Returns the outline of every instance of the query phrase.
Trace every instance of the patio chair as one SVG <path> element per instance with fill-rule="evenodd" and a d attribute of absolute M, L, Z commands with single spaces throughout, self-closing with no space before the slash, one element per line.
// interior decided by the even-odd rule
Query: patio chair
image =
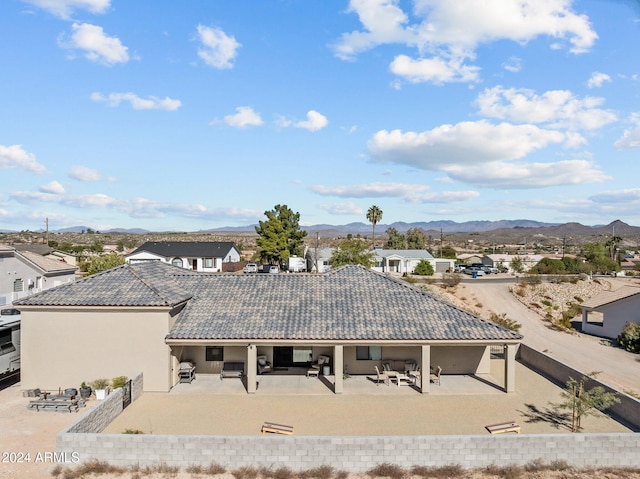
<path fill-rule="evenodd" d="M 434 383 L 440 385 L 440 380 L 442 369 L 439 365 L 436 369 L 435 373 L 431 373 L 430 376 L 430 381 Z"/>
<path fill-rule="evenodd" d="M 262 373 L 273 371 L 271 362 L 267 361 L 267 355 L 258 355 L 257 358 L 257 368 L 258 374 L 264 374 Z"/>
<path fill-rule="evenodd" d="M 378 386 L 382 380 L 383 381 L 388 385 L 390 384 L 390 379 L 389 375 L 385 372 L 380 372 L 378 366 L 374 366 L 375 368 L 376 373 L 377 377 L 373 378 L 376 382 Z"/>

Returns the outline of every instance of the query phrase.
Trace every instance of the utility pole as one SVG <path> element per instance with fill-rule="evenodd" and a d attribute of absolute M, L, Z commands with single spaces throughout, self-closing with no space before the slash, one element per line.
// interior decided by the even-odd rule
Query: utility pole
<path fill-rule="evenodd" d="M 443 232 L 441 227 L 440 232 L 440 256 L 438 257 L 442 258 L 443 244 Z"/>
<path fill-rule="evenodd" d="M 46 228 L 45 239 L 45 243 L 48 247 L 49 239 L 49 229 L 48 218 L 46 218 L 45 221 Z"/>

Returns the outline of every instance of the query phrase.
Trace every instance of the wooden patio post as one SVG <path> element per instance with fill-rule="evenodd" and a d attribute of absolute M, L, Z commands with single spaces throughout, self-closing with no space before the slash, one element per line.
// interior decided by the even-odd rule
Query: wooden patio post
<path fill-rule="evenodd" d="M 257 346 L 250 344 L 247 347 L 247 364 L 246 368 L 247 380 L 247 392 L 251 394 L 255 393 L 257 389 Z"/>

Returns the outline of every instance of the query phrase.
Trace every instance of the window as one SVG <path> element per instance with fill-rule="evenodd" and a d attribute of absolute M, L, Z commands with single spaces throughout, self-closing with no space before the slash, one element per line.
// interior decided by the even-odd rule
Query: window
<path fill-rule="evenodd" d="M 183 267 L 183 262 L 181 258 L 174 258 L 171 263 L 172 265 L 180 267 Z"/>
<path fill-rule="evenodd" d="M 365 346 L 356 346 L 356 360 L 382 360 L 382 346 L 371 346 L 369 347 Z"/>
<path fill-rule="evenodd" d="M 214 262 L 213 263 L 213 258 L 204 258 L 204 267 L 207 268 L 213 268 Z"/>
<path fill-rule="evenodd" d="M 223 354 L 224 348 L 222 347 L 206 347 L 205 356 L 206 354 L 206 361 L 223 361 Z"/>
<path fill-rule="evenodd" d="M 13 292 L 20 292 L 24 291 L 24 287 L 23 280 L 21 279 L 16 279 L 13 284 Z"/>

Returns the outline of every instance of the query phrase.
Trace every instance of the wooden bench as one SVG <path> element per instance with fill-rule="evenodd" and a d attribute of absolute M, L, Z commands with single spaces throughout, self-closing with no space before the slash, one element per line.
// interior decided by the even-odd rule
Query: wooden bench
<path fill-rule="evenodd" d="M 278 424 L 269 422 L 265 422 L 261 429 L 262 434 L 269 433 L 289 435 L 293 435 L 293 426 Z"/>
<path fill-rule="evenodd" d="M 520 433 L 520 426 L 514 421 L 507 421 L 507 422 L 492 424 L 484 427 L 489 431 L 490 434 L 499 434 L 503 433 L 514 432 L 518 434 Z"/>
<path fill-rule="evenodd" d="M 47 411 L 59 411 L 78 412 L 79 408 L 78 400 L 61 401 L 63 400 L 37 400 L 35 401 L 30 401 L 28 408 L 31 409 L 35 409 L 38 413 L 40 410 Z"/>

